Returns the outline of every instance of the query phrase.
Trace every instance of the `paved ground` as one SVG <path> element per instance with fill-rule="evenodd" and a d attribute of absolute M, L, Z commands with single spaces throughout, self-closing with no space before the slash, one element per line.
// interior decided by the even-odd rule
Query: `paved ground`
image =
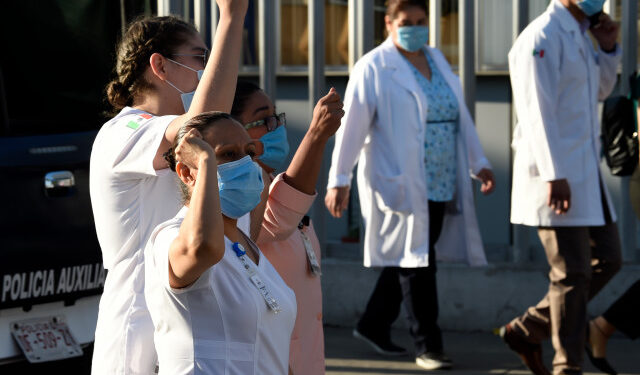
<path fill-rule="evenodd" d="M 454 361 L 454 369 L 450 371 L 437 371 L 431 373 L 453 375 L 490 375 L 531 375 L 520 363 L 518 358 L 510 352 L 498 337 L 487 333 L 460 333 L 444 332 L 444 339 L 448 354 Z M 413 375 L 426 373 L 414 364 L 412 356 L 392 359 L 382 358 L 362 343 L 351 336 L 351 330 L 345 328 L 325 327 L 327 375 L 357 375 L 361 374 L 376 375 L 382 374 L 405 375 Z M 20 375 L 43 374 L 78 375 L 89 374 L 90 362 L 90 351 L 83 357 L 70 360 L 38 365 L 30 365 L 24 362 L 0 367 L 0 375 Z M 640 340 L 631 341 L 621 336 L 614 336 L 609 345 L 609 356 L 612 363 L 621 375 L 640 375 Z M 411 340 L 406 330 L 397 330 L 393 332 L 395 342 L 408 348 L 412 347 Z M 544 348 L 546 364 L 551 364 L 552 352 L 549 343 Z M 585 375 L 600 374 L 591 365 L 587 364 Z"/>
<path fill-rule="evenodd" d="M 460 333 L 444 332 L 444 339 L 448 354 L 454 362 L 454 369 L 450 371 L 438 371 L 433 373 L 454 375 L 461 374 L 469 375 L 498 374 L 520 375 L 531 374 L 520 362 L 518 358 L 504 345 L 499 337 L 486 333 Z M 325 327 L 327 375 L 389 374 L 400 375 L 424 374 L 425 372 L 413 363 L 413 357 L 390 359 L 382 358 L 358 340 L 352 338 L 350 329 Z M 614 336 L 609 343 L 609 359 L 620 375 L 640 375 L 640 342 L 629 340 L 621 336 Z M 412 347 L 411 339 L 406 331 L 397 330 L 393 333 L 394 341 L 408 348 Z M 553 356 L 551 347 L 548 342 L 543 351 L 546 363 L 549 367 Z M 585 375 L 601 374 L 589 364 L 585 368 Z"/>

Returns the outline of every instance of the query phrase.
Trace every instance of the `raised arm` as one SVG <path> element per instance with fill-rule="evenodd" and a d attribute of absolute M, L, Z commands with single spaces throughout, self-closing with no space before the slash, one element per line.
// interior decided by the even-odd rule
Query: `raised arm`
<path fill-rule="evenodd" d="M 187 121 L 193 117 L 204 112 L 215 111 L 230 112 L 233 102 L 239 67 L 242 45 L 243 26 L 249 0 L 216 0 L 220 10 L 220 17 L 212 47 L 211 56 L 196 90 L 188 112 L 174 119 L 166 129 L 165 138 L 159 148 L 154 161 L 154 169 L 161 169 L 166 168 L 166 163 L 163 158 L 163 154 L 168 150 L 181 126 Z"/>
<path fill-rule="evenodd" d="M 324 149 L 329 138 L 334 135 L 337 130 L 340 126 L 341 120 L 344 114 L 342 101 L 335 88 L 331 88 L 328 94 L 319 100 L 314 109 L 313 118 L 308 130 L 300 144 L 291 162 L 284 175 L 284 181 L 297 190 L 310 195 L 314 194 L 319 173 L 322 165 Z"/>
<path fill-rule="evenodd" d="M 178 237 L 173 241 L 169 250 L 169 280 L 171 288 L 182 288 L 190 285 L 198 279 L 206 270 L 221 260 L 225 252 L 224 239 L 224 227 L 221 212 L 217 176 L 217 166 L 214 151 L 196 130 L 192 129 L 176 149 L 176 157 L 177 161 L 176 170 L 180 179 L 192 189 L 190 200 L 188 204 L 189 208 L 180 228 Z"/>

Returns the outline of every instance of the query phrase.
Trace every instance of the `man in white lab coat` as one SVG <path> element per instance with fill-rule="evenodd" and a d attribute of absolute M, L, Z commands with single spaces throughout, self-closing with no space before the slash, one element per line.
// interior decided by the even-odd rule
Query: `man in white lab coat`
<path fill-rule="evenodd" d="M 537 227 L 551 269 L 549 291 L 541 301 L 505 326 L 501 333 L 506 342 L 535 374 L 549 374 L 542 361 L 540 341 L 551 337 L 555 351 L 553 374 L 581 374 L 587 322 L 586 304 L 611 278 L 621 266 L 620 243 L 614 211 L 599 168 L 600 148 L 597 102 L 607 97 L 615 86 L 621 52 L 616 42 L 618 27 L 602 10 L 604 0 L 553 0 L 547 10 L 524 30 L 509 53 L 510 72 L 518 119 L 513 142 L 515 153 L 513 181 L 511 223 Z M 598 45 L 597 52 L 587 32 L 591 33 Z"/>

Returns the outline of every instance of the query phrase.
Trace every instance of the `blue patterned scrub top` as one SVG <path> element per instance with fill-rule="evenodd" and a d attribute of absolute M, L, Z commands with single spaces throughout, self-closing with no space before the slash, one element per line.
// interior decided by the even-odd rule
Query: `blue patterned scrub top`
<path fill-rule="evenodd" d="M 431 70 L 431 81 L 424 77 L 415 66 L 408 61 L 417 81 L 427 98 L 428 110 L 424 143 L 425 151 L 424 163 L 426 171 L 428 195 L 428 200 L 444 202 L 453 200 L 456 189 L 456 171 L 457 167 L 456 152 L 456 139 L 458 131 L 459 104 L 455 95 L 433 61 L 427 50 L 422 48 Z"/>

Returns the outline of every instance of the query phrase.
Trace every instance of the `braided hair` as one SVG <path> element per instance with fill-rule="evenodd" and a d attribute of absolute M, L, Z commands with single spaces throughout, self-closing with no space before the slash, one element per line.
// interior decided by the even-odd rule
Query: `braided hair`
<path fill-rule="evenodd" d="M 116 77 L 108 84 L 106 89 L 107 99 L 117 112 L 126 106 L 132 106 L 135 97 L 152 88 L 151 84 L 143 78 L 150 59 L 152 53 L 159 53 L 166 57 L 173 53 L 192 36 L 197 34 L 195 27 L 173 16 L 140 18 L 131 23 L 117 46 L 117 59 L 114 73 Z"/>

